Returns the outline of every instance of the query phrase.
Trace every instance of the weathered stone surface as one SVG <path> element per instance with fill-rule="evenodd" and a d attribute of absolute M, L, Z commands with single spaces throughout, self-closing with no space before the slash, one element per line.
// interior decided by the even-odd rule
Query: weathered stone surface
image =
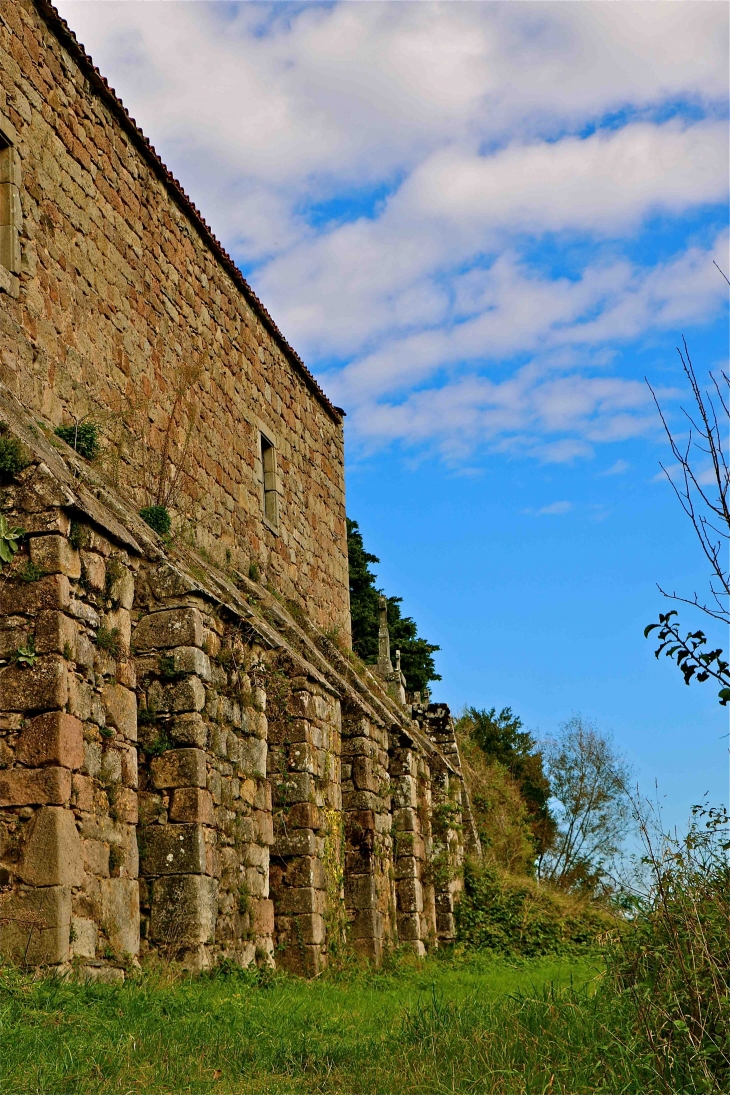
<path fill-rule="evenodd" d="M 99 840 L 90 839 L 82 841 L 82 854 L 85 869 L 93 876 L 99 878 L 109 877 L 109 868 L 110 850 L 107 842 Z"/>
<path fill-rule="evenodd" d="M 134 632 L 134 645 L 138 652 L 155 649 L 167 649 L 183 646 L 201 646 L 203 639 L 203 622 L 199 611 L 194 608 L 179 608 L 154 612 L 144 617 L 138 622 Z"/>
<path fill-rule="evenodd" d="M 308 829 L 297 829 L 285 835 L 281 834 L 276 836 L 272 848 L 272 854 L 285 857 L 294 856 L 311 856 L 316 854 L 316 840 L 315 833 Z"/>
<path fill-rule="evenodd" d="M 38 654 L 52 653 L 67 654 L 72 658 L 77 657 L 77 626 L 74 620 L 61 612 L 52 610 L 45 610 L 38 615 L 35 627 L 35 649 Z"/>
<path fill-rule="evenodd" d="M 175 682 L 164 687 L 157 681 L 152 681 L 148 689 L 148 705 L 154 707 L 158 712 L 176 714 L 201 712 L 206 706 L 206 694 L 204 686 L 201 680 L 194 676 L 182 678 Z M 206 709 L 206 714 L 212 718 L 215 714 Z"/>
<path fill-rule="evenodd" d="M 423 912 L 423 899 L 421 883 L 418 878 L 410 877 L 401 879 L 397 885 L 397 903 L 399 911 L 406 913 Z"/>
<path fill-rule="evenodd" d="M 8 894 L 0 894 L 0 955 L 7 961 L 19 964 L 25 962 L 30 965 L 56 964 L 68 961 L 71 914 L 71 892 L 69 887 L 44 887 Z"/>
<path fill-rule="evenodd" d="M 349 877 L 345 879 L 345 901 L 348 908 L 357 909 L 367 909 L 376 907 L 378 898 L 376 879 L 371 875 Z"/>
<path fill-rule="evenodd" d="M 173 957 L 176 948 L 209 942 L 214 938 L 217 910 L 218 882 L 214 879 L 198 875 L 179 875 L 174 877 L 156 878 L 152 888 L 152 908 L 150 932 L 153 941 L 169 948 Z"/>
<path fill-rule="evenodd" d="M 61 658 L 50 655 L 38 658 L 33 667 L 23 667 L 12 665 L 0 670 L 0 709 L 11 711 L 33 712 L 38 710 L 59 709 L 64 708 L 68 700 L 68 674 L 67 663 Z"/>
<path fill-rule="evenodd" d="M 97 591 L 101 591 L 105 590 L 106 580 L 106 565 L 103 557 L 95 552 L 81 551 L 80 562 L 83 567 L 84 579 L 88 586 Z"/>
<path fill-rule="evenodd" d="M 137 742 L 137 702 L 134 692 L 118 684 L 106 683 L 102 691 L 102 701 L 106 717 L 107 725 L 113 726 L 123 736 L 130 741 Z"/>
<path fill-rule="evenodd" d="M 140 854 L 143 872 L 147 876 L 175 874 L 204 874 L 206 869 L 206 858 L 204 832 L 202 826 L 194 824 L 177 824 L 151 825 L 146 828 L 140 843 Z"/>
<path fill-rule="evenodd" d="M 173 793 L 169 814 L 171 821 L 195 823 L 209 826 L 214 824 L 214 813 L 212 797 L 209 791 L 193 786 L 176 788 Z"/>
<path fill-rule="evenodd" d="M 17 768 L 0 772 L 0 807 L 19 805 L 50 804 L 64 804 L 69 801 L 71 792 L 71 771 L 66 768 L 47 767 L 38 769 Z"/>
<path fill-rule="evenodd" d="M 81 574 L 81 565 L 78 551 L 74 550 L 66 538 L 59 535 L 44 535 L 30 538 L 30 556 L 33 563 L 48 574 L 63 574 L 73 579 L 78 579 Z"/>
<path fill-rule="evenodd" d="M 127 610 L 131 609 L 133 605 L 135 586 L 133 573 L 125 566 L 118 564 L 117 567 L 118 572 L 109 585 L 109 597 L 112 602 Z"/>
<path fill-rule="evenodd" d="M 208 736 L 207 728 L 202 716 L 197 711 L 178 715 L 168 723 L 170 737 L 176 742 L 180 744 L 205 748 Z"/>
<path fill-rule="evenodd" d="M 81 886 L 84 880 L 82 848 L 73 813 L 68 809 L 55 806 L 44 806 L 37 811 L 30 824 L 31 828 L 18 870 L 19 876 L 26 882 L 36 886 Z"/>
<path fill-rule="evenodd" d="M 120 956 L 127 955 L 135 956 L 139 951 L 140 928 L 139 905 L 139 886 L 136 880 L 121 878 L 107 878 L 100 881 L 99 886 L 101 910 L 101 921 L 110 944 L 115 953 Z"/>
<path fill-rule="evenodd" d="M 207 780 L 207 774 L 206 755 L 201 749 L 170 749 L 162 755 L 152 759 L 150 767 L 153 783 L 156 788 L 171 788 L 190 787 L 205 788 Z"/>
<path fill-rule="evenodd" d="M 240 773 L 255 776 L 263 779 L 266 775 L 268 747 L 266 742 L 256 738 L 247 738 L 240 741 L 240 748 L 238 765 Z"/>
<path fill-rule="evenodd" d="M 269 935 L 274 931 L 274 905 L 272 899 L 259 899 L 251 901 L 253 924 L 254 931 L 260 936 Z"/>
<path fill-rule="evenodd" d="M 95 922 L 91 919 L 80 917 L 71 917 L 71 947 L 72 957 L 95 959 L 98 930 Z"/>
<path fill-rule="evenodd" d="M 46 765 L 55 765 L 79 770 L 84 764 L 83 726 L 78 719 L 61 711 L 53 711 L 37 716 L 25 725 L 19 737 L 15 758 L 21 763 L 29 767 L 40 767 Z"/>
<path fill-rule="evenodd" d="M 211 669 L 209 657 L 202 649 L 194 646 L 181 646 L 172 651 L 173 666 L 176 673 L 197 675 L 202 680 L 208 682 L 211 678 Z"/>
<path fill-rule="evenodd" d="M 56 609 L 60 610 L 67 609 L 70 604 L 70 589 L 68 577 L 58 574 L 44 577 L 32 582 L 4 582 L 0 590 L 0 614 L 34 614 L 44 610 Z"/>
<path fill-rule="evenodd" d="M 278 913 L 283 914 L 316 913 L 321 914 L 325 912 L 326 906 L 326 892 L 307 887 L 285 887 L 281 888 L 275 896 L 275 906 Z"/>

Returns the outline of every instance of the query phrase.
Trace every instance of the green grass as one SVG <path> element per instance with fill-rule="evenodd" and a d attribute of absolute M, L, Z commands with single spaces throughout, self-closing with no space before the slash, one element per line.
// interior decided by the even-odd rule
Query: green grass
<path fill-rule="evenodd" d="M 538 1093 L 627 1092 L 653 1090 L 646 1076 L 637 1087 L 629 1063 L 623 1080 L 616 1070 L 616 1012 L 607 1008 L 600 991 L 601 961 L 590 957 L 546 958 L 517 961 L 476 953 L 464 956 L 435 957 L 423 962 L 403 960 L 377 972 L 365 969 L 328 974 L 310 983 L 280 974 L 258 979 L 250 973 L 188 979 L 163 972 L 138 975 L 120 986 L 80 985 L 8 971 L 0 972 L 0 1091 L 5 1095 L 35 1092 L 80 1095 L 91 1093 L 268 1093 L 331 1092 L 340 1095 L 463 1092 Z"/>

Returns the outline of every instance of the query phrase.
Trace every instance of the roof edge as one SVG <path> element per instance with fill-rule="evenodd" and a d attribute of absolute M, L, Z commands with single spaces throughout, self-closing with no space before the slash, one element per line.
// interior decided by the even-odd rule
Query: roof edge
<path fill-rule="evenodd" d="M 230 276 L 265 327 L 274 338 L 290 362 L 336 423 L 341 426 L 345 412 L 332 404 L 315 378 L 299 355 L 288 342 L 264 305 L 253 290 L 179 182 L 167 168 L 148 139 L 130 115 L 122 101 L 97 68 L 83 46 L 50 0 L 32 0 L 38 13 L 63 46 L 71 53 L 93 89 L 111 110 L 138 149 L 163 183 L 173 198 L 191 221 L 201 237 Z"/>

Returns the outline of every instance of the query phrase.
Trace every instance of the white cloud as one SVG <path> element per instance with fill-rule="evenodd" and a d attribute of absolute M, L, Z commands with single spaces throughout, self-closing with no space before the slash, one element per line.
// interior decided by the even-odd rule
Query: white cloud
<path fill-rule="evenodd" d="M 629 470 L 630 466 L 629 462 L 624 459 L 618 459 L 607 469 L 600 474 L 606 476 L 613 476 L 625 474 Z"/>
<path fill-rule="evenodd" d="M 654 332 L 706 321 L 721 307 L 725 288 L 711 261 L 727 268 L 727 237 L 715 230 L 677 247 L 673 257 L 629 257 L 627 246 L 652 216 L 674 219 L 725 199 L 727 192 L 727 7 L 713 3 L 242 4 L 60 0 L 59 7 L 228 248 L 252 270 L 250 278 L 283 329 L 348 413 L 349 437 L 368 447 L 400 441 L 437 448 L 454 461 L 481 445 L 560 463 L 592 455 L 595 446 L 652 431 L 656 420 L 642 382 L 614 374 L 611 348 Z M 546 236 L 557 254 L 580 239 L 586 255 L 571 273 L 538 262 Z M 681 120 L 670 115 L 683 102 Z"/>
<path fill-rule="evenodd" d="M 543 507 L 537 511 L 538 515 L 564 515 L 570 512 L 573 508 L 573 504 L 565 500 L 563 501 L 558 501 Z"/>

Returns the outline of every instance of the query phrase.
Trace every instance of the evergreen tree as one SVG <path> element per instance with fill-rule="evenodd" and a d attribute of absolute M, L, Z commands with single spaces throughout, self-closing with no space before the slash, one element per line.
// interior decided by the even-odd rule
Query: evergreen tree
<path fill-rule="evenodd" d="M 379 598 L 382 591 L 376 587 L 376 576 L 370 568 L 370 564 L 380 562 L 379 558 L 366 551 L 358 523 L 347 518 L 351 618 L 354 651 L 368 664 L 376 664 L 378 656 Z M 431 681 L 442 679 L 436 672 L 432 654 L 441 648 L 418 636 L 417 626 L 413 618 L 401 616 L 402 597 L 388 597 L 387 616 L 392 651 L 401 650 L 401 665 L 409 691 L 423 691 Z"/>

